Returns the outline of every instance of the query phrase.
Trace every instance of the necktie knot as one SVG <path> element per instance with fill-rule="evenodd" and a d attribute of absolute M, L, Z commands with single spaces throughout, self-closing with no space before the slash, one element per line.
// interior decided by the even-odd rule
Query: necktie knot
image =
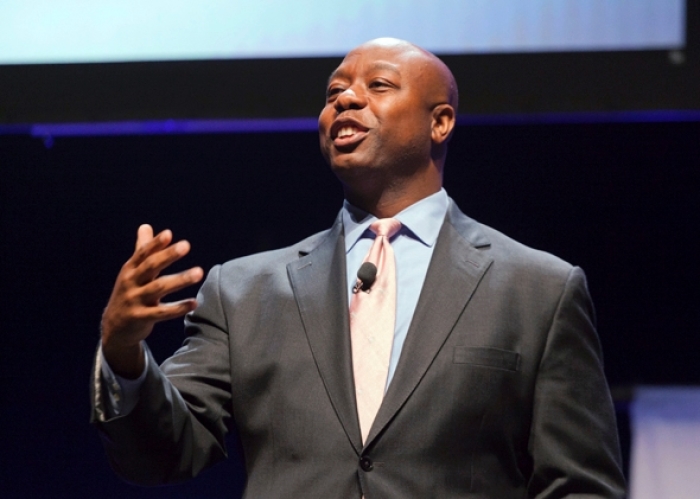
<path fill-rule="evenodd" d="M 374 222 L 370 225 L 370 230 L 378 236 L 383 236 L 388 239 L 390 238 L 399 231 L 402 225 L 401 222 L 393 218 L 385 218 L 383 219 L 379 219 Z"/>

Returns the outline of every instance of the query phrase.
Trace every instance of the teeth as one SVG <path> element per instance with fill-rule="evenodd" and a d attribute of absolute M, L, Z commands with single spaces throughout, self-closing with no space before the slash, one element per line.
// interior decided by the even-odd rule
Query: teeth
<path fill-rule="evenodd" d="M 353 134 L 357 133 L 357 129 L 354 127 L 350 126 L 346 126 L 346 127 L 341 128 L 338 133 L 337 137 L 340 138 L 347 136 L 353 135 Z"/>

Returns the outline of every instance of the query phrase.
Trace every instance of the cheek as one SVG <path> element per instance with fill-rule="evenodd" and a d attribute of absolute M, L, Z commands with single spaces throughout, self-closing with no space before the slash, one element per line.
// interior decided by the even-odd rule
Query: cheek
<path fill-rule="evenodd" d="M 326 103 L 319 113 L 318 119 L 318 123 L 319 131 L 323 133 L 328 133 L 334 121 L 338 114 L 334 104 L 330 103 Z"/>
<path fill-rule="evenodd" d="M 328 107 L 326 105 L 319 115 L 318 120 L 318 124 L 319 133 L 322 137 L 330 127 L 331 119 L 328 111 Z"/>
<path fill-rule="evenodd" d="M 324 109 L 319 116 L 318 123 L 319 142 L 324 155 L 326 154 L 325 148 L 326 150 L 329 146 L 330 140 L 328 132 L 332 123 L 332 118 L 329 118 L 329 114 L 326 107 Z"/>
<path fill-rule="evenodd" d="M 322 155 L 327 162 L 329 161 L 329 150 L 328 143 L 324 135 L 320 131 L 319 136 L 319 144 Z"/>
<path fill-rule="evenodd" d="M 403 147 L 420 147 L 431 140 L 431 124 L 429 120 L 425 120 L 413 113 L 404 113 L 392 120 L 391 126 L 387 126 L 387 137 L 391 137 L 396 144 Z"/>

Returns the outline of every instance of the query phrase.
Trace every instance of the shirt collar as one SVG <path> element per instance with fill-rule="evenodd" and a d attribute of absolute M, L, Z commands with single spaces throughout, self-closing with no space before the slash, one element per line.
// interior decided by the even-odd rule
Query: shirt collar
<path fill-rule="evenodd" d="M 448 205 L 448 197 L 446 191 L 441 188 L 441 190 L 409 206 L 394 217 L 402 223 L 401 233 L 408 235 L 424 244 L 425 246 L 432 247 L 435 243 L 446 214 Z M 368 230 L 370 224 L 377 220 L 376 217 L 354 206 L 345 199 L 342 210 L 342 216 L 345 239 L 346 253 L 350 251 L 357 242 Z"/>

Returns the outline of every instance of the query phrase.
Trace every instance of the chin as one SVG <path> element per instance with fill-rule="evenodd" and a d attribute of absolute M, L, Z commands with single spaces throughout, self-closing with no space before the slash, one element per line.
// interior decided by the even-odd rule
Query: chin
<path fill-rule="evenodd" d="M 331 165 L 331 169 L 340 182 L 354 190 L 364 191 L 368 189 L 373 190 L 373 186 L 381 184 L 382 175 L 378 175 L 380 170 L 364 163 L 360 163 L 345 161 L 346 162 L 334 163 Z"/>
<path fill-rule="evenodd" d="M 365 161 L 361 161 L 357 158 L 342 157 L 344 158 L 331 158 L 330 165 L 332 170 L 338 172 L 342 171 L 345 172 L 358 172 L 366 171 L 372 167 Z"/>
<path fill-rule="evenodd" d="M 369 154 L 365 151 L 352 150 L 350 151 L 344 151 L 332 150 L 328 157 L 329 157 L 329 163 L 332 168 L 341 168 L 345 169 L 352 168 L 356 168 L 361 169 L 368 168 L 372 165 L 376 164 L 377 160 L 377 155 Z"/>

